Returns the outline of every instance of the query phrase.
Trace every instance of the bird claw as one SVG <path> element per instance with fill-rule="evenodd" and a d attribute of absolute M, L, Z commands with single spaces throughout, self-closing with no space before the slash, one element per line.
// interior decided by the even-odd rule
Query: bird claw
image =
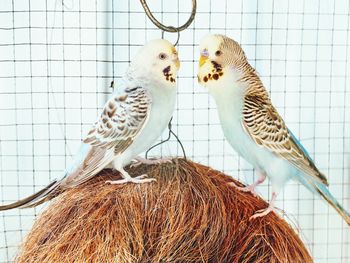
<path fill-rule="evenodd" d="M 139 157 L 139 158 L 135 159 L 138 161 L 136 162 L 131 164 L 130 167 L 131 168 L 137 167 L 141 165 L 142 164 L 151 165 L 156 164 L 171 163 L 173 158 L 171 157 L 165 157 L 158 159 L 151 160 Z"/>
<path fill-rule="evenodd" d="M 134 168 L 139 166 L 143 163 L 141 162 L 135 162 L 131 164 L 130 167 L 130 168 Z"/>
<path fill-rule="evenodd" d="M 146 178 L 149 176 L 146 174 L 145 174 L 135 177 L 126 178 L 118 180 L 109 180 L 104 183 L 113 184 L 125 184 L 130 182 L 131 183 L 140 184 L 145 183 L 149 183 L 157 180 L 154 178 Z"/>
<path fill-rule="evenodd" d="M 237 185 L 233 182 L 229 182 L 228 184 L 243 192 L 250 192 L 252 195 L 257 196 L 257 193 L 255 191 L 255 186 L 251 185 L 242 187 Z"/>
<path fill-rule="evenodd" d="M 250 220 L 257 219 L 255 218 L 263 217 L 267 215 L 272 212 L 276 212 L 275 208 L 272 206 L 270 206 L 264 209 L 261 209 L 255 212 L 254 215 L 253 215 L 248 219 Z"/>
<path fill-rule="evenodd" d="M 171 157 L 164 157 L 160 159 L 158 159 L 158 163 L 160 164 L 165 163 L 172 163 L 173 158 Z"/>

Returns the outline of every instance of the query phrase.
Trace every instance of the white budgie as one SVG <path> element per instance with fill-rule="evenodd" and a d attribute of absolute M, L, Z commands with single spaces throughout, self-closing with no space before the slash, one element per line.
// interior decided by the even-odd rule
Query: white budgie
<path fill-rule="evenodd" d="M 270 179 L 272 186 L 272 197 L 268 208 L 257 212 L 252 218 L 263 216 L 274 210 L 274 201 L 284 185 L 289 179 L 297 180 L 314 193 L 322 196 L 350 225 L 350 215 L 329 192 L 327 179 L 317 168 L 308 153 L 288 128 L 272 104 L 267 92 L 254 68 L 249 64 L 244 52 L 238 43 L 224 35 L 209 35 L 201 41 L 198 79 L 201 84 L 208 88 L 209 92 L 215 99 L 224 135 L 233 148 L 257 170 L 260 176 L 256 182 L 249 186 L 240 188 L 241 190 L 253 192 L 255 187 L 264 181 L 267 175 Z"/>
<path fill-rule="evenodd" d="M 129 182 L 136 183 L 150 182 L 156 180 L 143 175 L 132 177 L 123 169 L 135 158 L 141 161 L 138 155 L 148 149 L 164 131 L 173 114 L 176 98 L 176 77 L 180 64 L 175 47 L 168 41 L 161 39 L 157 39 L 149 42 L 139 50 L 129 66 L 124 79 L 125 87 L 118 87 L 119 93 L 114 95 L 107 101 L 101 114 L 83 141 L 79 152 L 76 156 L 74 162 L 67 170 L 63 178 L 54 181 L 44 189 L 29 197 L 12 204 L 0 206 L 0 210 L 5 210 L 17 207 L 32 207 L 51 199 L 64 190 L 81 184 L 93 177 L 103 169 L 111 166 L 118 171 L 124 179 L 115 181 L 106 181 L 112 184 L 120 184 Z M 151 161 L 144 161 L 150 164 Z"/>

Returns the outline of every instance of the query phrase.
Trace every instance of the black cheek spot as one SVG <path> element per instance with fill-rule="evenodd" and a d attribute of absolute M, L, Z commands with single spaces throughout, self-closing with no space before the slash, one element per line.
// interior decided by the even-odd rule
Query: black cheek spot
<path fill-rule="evenodd" d="M 169 66 L 163 69 L 163 73 L 166 75 L 167 74 L 169 74 L 171 67 L 172 66 Z"/>
<path fill-rule="evenodd" d="M 208 81 L 208 77 L 206 76 L 204 76 L 203 81 L 206 82 Z"/>
<path fill-rule="evenodd" d="M 218 74 L 214 74 L 213 77 L 215 80 L 218 80 L 219 76 Z"/>
<path fill-rule="evenodd" d="M 213 66 L 217 71 L 221 71 L 222 66 L 218 63 L 214 61 L 211 61 Z"/>

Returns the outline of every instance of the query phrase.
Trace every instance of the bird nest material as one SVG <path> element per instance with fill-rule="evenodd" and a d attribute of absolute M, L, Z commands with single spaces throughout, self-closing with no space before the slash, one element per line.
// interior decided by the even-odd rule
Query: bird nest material
<path fill-rule="evenodd" d="M 273 213 L 249 222 L 249 217 L 258 209 L 265 208 L 267 203 L 249 193 L 241 192 L 226 183 L 234 180 L 222 173 L 200 164 L 175 158 L 172 163 L 157 165 L 142 165 L 128 170 L 132 175 L 146 174 L 157 179 L 157 182 L 142 184 L 110 185 L 104 183 L 108 179 L 119 179 L 119 173 L 109 170 L 105 170 L 88 182 L 76 188 L 70 189 L 58 196 L 36 220 L 33 227 L 25 239 L 16 258 L 17 262 L 153 262 L 312 262 L 310 255 L 298 236 L 285 221 Z"/>

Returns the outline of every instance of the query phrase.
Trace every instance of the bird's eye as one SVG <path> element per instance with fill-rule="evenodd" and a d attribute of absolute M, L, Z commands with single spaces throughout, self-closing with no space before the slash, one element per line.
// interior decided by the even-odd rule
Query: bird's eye
<path fill-rule="evenodd" d="M 160 53 L 159 55 L 159 59 L 163 60 L 167 58 L 167 55 L 164 53 Z"/>
<path fill-rule="evenodd" d="M 215 53 L 216 56 L 219 56 L 223 53 L 219 50 L 217 50 Z"/>

